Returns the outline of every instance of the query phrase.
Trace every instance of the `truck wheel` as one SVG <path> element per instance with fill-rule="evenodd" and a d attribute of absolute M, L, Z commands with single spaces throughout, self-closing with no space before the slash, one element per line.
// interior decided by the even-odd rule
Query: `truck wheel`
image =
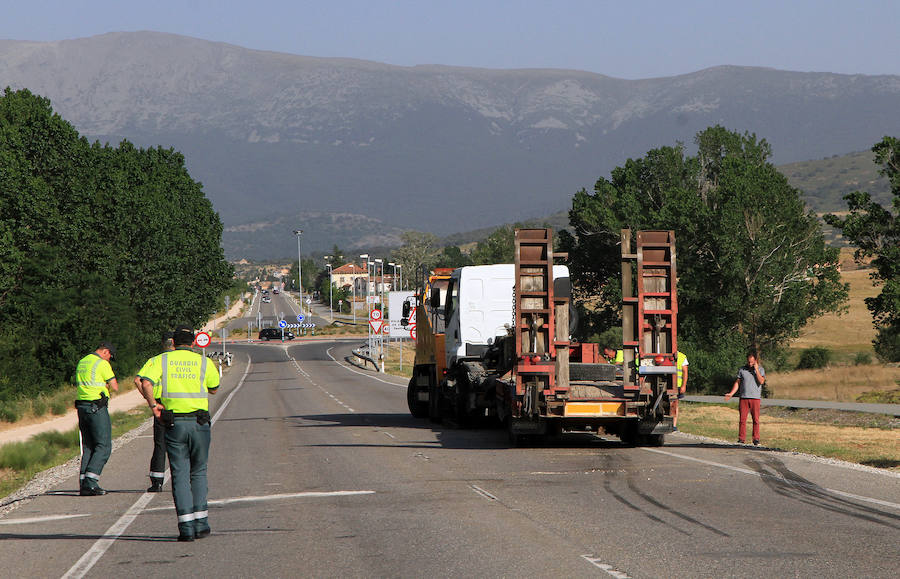
<path fill-rule="evenodd" d="M 428 417 L 432 423 L 440 423 L 442 420 L 442 412 L 440 396 L 438 387 L 432 383 L 429 386 Z"/>
<path fill-rule="evenodd" d="M 646 446 L 663 446 L 664 442 L 665 436 L 664 434 L 650 434 L 646 436 Z"/>
<path fill-rule="evenodd" d="M 410 414 L 415 418 L 426 418 L 429 414 L 429 410 L 428 403 L 419 402 L 415 386 L 415 374 L 409 381 L 407 392 L 407 401 Z"/>

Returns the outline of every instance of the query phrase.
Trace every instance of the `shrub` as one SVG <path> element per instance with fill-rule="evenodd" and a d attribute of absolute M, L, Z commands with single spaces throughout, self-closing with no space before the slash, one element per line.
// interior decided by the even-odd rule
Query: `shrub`
<path fill-rule="evenodd" d="M 69 400 L 54 399 L 50 404 L 50 411 L 53 415 L 60 416 L 65 414 L 69 410 L 70 404 Z"/>
<path fill-rule="evenodd" d="M 18 421 L 22 418 L 24 411 L 21 402 L 9 400 L 0 406 L 0 421 L 13 423 Z"/>
<path fill-rule="evenodd" d="M 46 400 L 41 397 L 37 397 L 31 401 L 31 409 L 33 414 L 37 417 L 42 417 L 47 413 L 48 409 L 48 404 Z"/>
<path fill-rule="evenodd" d="M 824 368 L 829 364 L 831 357 L 831 351 L 827 348 L 818 346 L 803 350 L 797 365 L 797 369 L 819 369 Z"/>
<path fill-rule="evenodd" d="M 872 356 L 867 352 L 858 352 L 855 356 L 853 361 L 855 365 L 870 365 L 872 362 Z"/>

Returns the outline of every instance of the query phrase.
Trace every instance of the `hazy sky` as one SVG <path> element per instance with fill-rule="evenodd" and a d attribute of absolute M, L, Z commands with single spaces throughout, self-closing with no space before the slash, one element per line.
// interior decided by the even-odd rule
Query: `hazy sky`
<path fill-rule="evenodd" d="M 151 30 L 175 33 L 253 48 L 305 55 L 351 57 L 400 65 L 437 64 L 494 68 L 563 68 L 585 70 L 630 79 L 681 74 L 720 64 L 764 66 L 788 70 L 875 74 L 900 74 L 900 50 L 896 41 L 900 19 L 900 0 L 718 0 L 516 0 L 316 0 L 159 0 L 134 2 L 130 0 L 8 0 L 0 13 L 0 39 L 55 40 L 91 36 L 113 31 Z"/>

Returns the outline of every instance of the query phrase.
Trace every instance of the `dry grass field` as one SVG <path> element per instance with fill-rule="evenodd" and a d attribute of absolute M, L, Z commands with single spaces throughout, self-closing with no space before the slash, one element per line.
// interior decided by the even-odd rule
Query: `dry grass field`
<path fill-rule="evenodd" d="M 787 372 L 769 372 L 769 382 L 772 398 L 853 401 L 864 392 L 875 390 L 886 391 L 896 389 L 900 378 L 900 368 L 879 364 L 872 348 L 871 342 L 875 335 L 871 315 L 864 303 L 865 298 L 877 295 L 881 289 L 874 286 L 869 276 L 872 270 L 867 268 L 858 269 L 852 260 L 852 250 L 844 248 L 841 253 L 842 279 L 850 285 L 848 310 L 841 314 L 830 314 L 817 319 L 806 328 L 800 337 L 791 344 L 791 348 L 796 351 L 816 346 L 826 347 L 833 352 L 833 362 L 828 368 L 821 370 L 799 370 Z M 859 353 L 868 353 L 873 361 L 872 365 L 853 365 L 853 357 Z"/>

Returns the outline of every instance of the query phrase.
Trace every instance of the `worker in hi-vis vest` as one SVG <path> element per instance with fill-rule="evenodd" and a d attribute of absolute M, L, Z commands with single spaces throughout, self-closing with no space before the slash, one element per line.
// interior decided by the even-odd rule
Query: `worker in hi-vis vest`
<path fill-rule="evenodd" d="M 211 434 L 208 395 L 216 393 L 219 385 L 219 375 L 215 366 L 204 356 L 193 352 L 190 348 L 194 341 L 194 331 L 188 326 L 179 326 L 173 334 L 174 350 L 155 357 L 157 361 L 141 371 L 142 394 L 158 420 L 164 425 L 166 446 L 172 481 L 172 489 L 178 523 L 179 541 L 189 541 L 210 536 L 207 505 L 207 465 Z M 154 387 L 159 384 L 158 403 L 154 394 Z"/>
<path fill-rule="evenodd" d="M 685 396 L 688 374 L 688 368 L 689 364 L 686 355 L 679 351 L 676 351 L 676 387 L 678 391 L 676 399 L 670 401 L 673 417 L 673 430 L 678 431 L 677 425 L 678 419 L 678 401 Z"/>
<path fill-rule="evenodd" d="M 111 454 L 111 424 L 108 411 L 109 389 L 118 392 L 118 384 L 110 363 L 115 356 L 116 349 L 110 342 L 102 342 L 95 351 L 82 358 L 76 367 L 75 378 L 77 392 L 75 404 L 77 411 L 82 451 L 80 474 L 80 496 L 97 496 L 106 494 L 105 490 L 100 487 L 98 482 L 103 469 Z"/>
<path fill-rule="evenodd" d="M 150 462 L 149 475 L 151 485 L 146 492 L 162 492 L 165 475 L 166 457 L 165 428 L 159 420 L 153 420 L 153 451 Z M 149 370 L 153 364 L 159 363 L 157 356 L 148 360 L 135 377 L 135 384 L 140 393 L 142 374 Z M 172 335 L 171 331 L 163 337 L 163 350 L 167 352 L 175 349 Z M 159 403 L 159 384 L 153 387 L 153 398 Z"/>
<path fill-rule="evenodd" d="M 624 351 L 620 349 L 616 350 L 608 346 L 603 346 L 603 356 L 607 359 L 607 363 L 614 364 L 624 364 Z"/>

